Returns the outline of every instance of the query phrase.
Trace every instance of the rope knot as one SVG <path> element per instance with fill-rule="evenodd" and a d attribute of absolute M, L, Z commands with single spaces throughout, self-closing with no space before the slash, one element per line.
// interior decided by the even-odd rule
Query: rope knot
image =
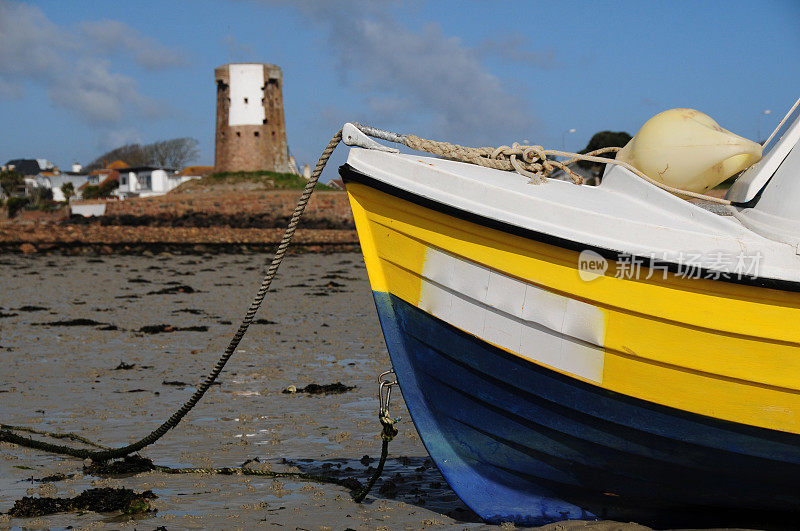
<path fill-rule="evenodd" d="M 583 180 L 579 175 L 569 168 L 570 164 L 582 159 L 586 160 L 593 159 L 592 155 L 607 151 L 607 148 L 584 155 L 568 153 L 546 149 L 539 145 L 522 145 L 516 142 L 511 146 L 503 145 L 496 148 L 488 147 L 471 148 L 454 144 L 423 139 L 414 135 L 406 135 L 404 139 L 407 146 L 412 149 L 426 152 L 446 158 L 479 165 L 490 168 L 506 171 L 514 171 L 530 179 L 531 184 L 543 184 L 554 170 L 561 169 L 577 184 L 582 184 Z M 553 159 L 549 159 L 548 156 L 572 156 L 572 158 L 563 162 Z"/>
<path fill-rule="evenodd" d="M 394 425 L 396 422 L 396 420 L 390 417 L 388 411 L 384 409 L 380 412 L 379 416 L 379 420 L 383 428 L 381 434 L 382 441 L 389 442 L 397 435 L 398 431 Z"/>
<path fill-rule="evenodd" d="M 531 146 L 522 146 L 522 155 L 523 159 L 526 163 L 531 164 L 538 160 L 543 162 L 547 162 L 547 157 L 545 151 L 543 147 L 538 145 L 533 145 Z"/>

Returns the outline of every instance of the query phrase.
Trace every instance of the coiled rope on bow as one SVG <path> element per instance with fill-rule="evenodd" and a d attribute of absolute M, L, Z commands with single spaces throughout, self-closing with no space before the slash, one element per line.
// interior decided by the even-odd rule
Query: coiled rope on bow
<path fill-rule="evenodd" d="M 515 143 L 511 146 L 504 145 L 497 147 L 467 147 L 456 144 L 425 139 L 419 137 L 415 135 L 405 135 L 403 143 L 410 148 L 419 151 L 423 151 L 450 159 L 474 164 L 498 170 L 513 171 L 530 178 L 534 183 L 543 183 L 552 172 L 557 168 L 561 169 L 572 178 L 576 184 L 583 184 L 583 178 L 569 168 L 568 164 L 548 157 L 557 153 L 553 150 L 547 150 L 537 145 L 522 145 Z M 605 148 L 591 153 L 599 154 L 609 149 Z"/>
<path fill-rule="evenodd" d="M 575 184 L 583 184 L 583 179 L 568 166 L 580 160 L 604 164 L 615 164 L 623 167 L 649 183 L 675 195 L 727 205 L 732 204 L 729 200 L 679 189 L 665 184 L 650 177 L 626 162 L 598 156 L 607 153 L 617 152 L 622 148 L 616 147 L 601 148 L 584 154 L 548 149 L 538 145 L 521 145 L 515 142 L 512 146 L 488 147 L 467 147 L 456 144 L 425 139 L 412 135 L 405 135 L 396 140 L 412 149 L 429 153 L 453 160 L 470 163 L 499 170 L 514 171 L 529 178 L 532 184 L 543 184 L 555 169 L 560 169 L 572 179 Z M 565 157 L 566 160 L 560 161 L 550 157 Z"/>

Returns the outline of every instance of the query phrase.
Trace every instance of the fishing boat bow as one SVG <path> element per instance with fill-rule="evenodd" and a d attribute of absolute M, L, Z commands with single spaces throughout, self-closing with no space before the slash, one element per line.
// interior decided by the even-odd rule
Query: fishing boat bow
<path fill-rule="evenodd" d="M 665 525 L 743 523 L 755 515 L 785 515 L 800 505 L 800 328 L 800 259 L 796 245 L 759 235 L 733 216 L 707 210 L 649 184 L 622 167 L 608 165 L 601 186 L 589 187 L 552 179 L 536 187 L 521 175 L 443 159 L 354 147 L 340 172 L 347 188 L 381 324 L 402 392 L 425 446 L 454 491 L 486 521 L 539 524 L 566 519 L 616 518 Z"/>

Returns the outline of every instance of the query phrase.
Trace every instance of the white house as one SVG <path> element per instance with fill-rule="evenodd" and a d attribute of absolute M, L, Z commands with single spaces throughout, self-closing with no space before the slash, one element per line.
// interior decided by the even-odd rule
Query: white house
<path fill-rule="evenodd" d="M 133 197 L 145 197 L 156 196 L 165 194 L 182 183 L 192 179 L 197 179 L 201 176 L 184 175 L 184 172 L 178 172 L 169 169 L 152 167 L 129 168 L 119 169 L 119 186 L 115 193 L 122 198 Z"/>
<path fill-rule="evenodd" d="M 53 200 L 62 202 L 67 200 L 62 192 L 61 187 L 68 182 L 72 183 L 76 195 L 80 187 L 88 181 L 89 176 L 85 174 L 75 173 L 64 173 L 56 175 L 45 173 L 41 173 L 33 178 L 35 187 L 43 187 L 51 190 L 53 194 Z"/>

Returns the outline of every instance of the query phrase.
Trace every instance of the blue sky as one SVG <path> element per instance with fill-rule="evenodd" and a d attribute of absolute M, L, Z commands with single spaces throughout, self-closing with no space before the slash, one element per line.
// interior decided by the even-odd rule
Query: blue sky
<path fill-rule="evenodd" d="M 196 163 L 213 164 L 215 96 L 213 68 L 229 62 L 271 62 L 283 68 L 285 109 L 289 147 L 300 163 L 313 163 L 333 132 L 345 121 L 357 121 L 392 130 L 472 145 L 497 145 L 526 140 L 554 148 L 581 149 L 595 131 L 607 129 L 635 133 L 643 122 L 660 111 L 676 107 L 693 107 L 714 117 L 723 127 L 755 140 L 760 118 L 763 137 L 800 94 L 800 0 L 747 1 L 485 2 L 431 1 L 427 2 L 223 0 L 109 2 L 105 0 L 19 2 L 0 0 L 0 162 L 19 157 L 48 158 L 65 169 L 74 161 L 85 163 L 119 144 L 188 136 L 200 141 L 201 155 Z M 323 180 L 335 176 L 331 164 Z M 344 149 L 332 162 L 342 163 Z"/>

